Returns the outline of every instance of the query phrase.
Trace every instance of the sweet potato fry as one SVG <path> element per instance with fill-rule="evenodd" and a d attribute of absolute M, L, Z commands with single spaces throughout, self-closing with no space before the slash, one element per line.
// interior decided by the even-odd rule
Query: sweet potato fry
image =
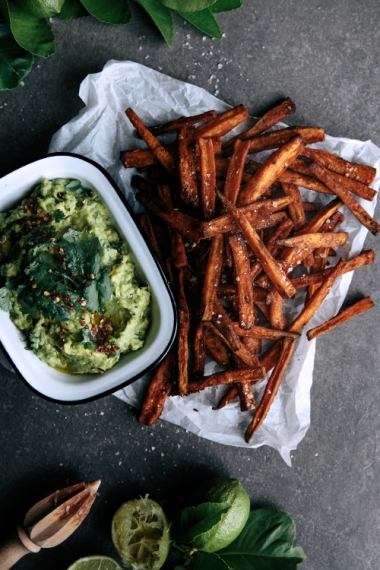
<path fill-rule="evenodd" d="M 249 114 L 245 107 L 242 104 L 219 115 L 207 123 L 196 128 L 194 132 L 194 139 L 219 137 L 223 136 L 231 130 L 249 118 Z"/>
<path fill-rule="evenodd" d="M 199 139 L 200 157 L 200 170 L 201 174 L 200 189 L 200 194 L 203 217 L 206 220 L 210 219 L 214 214 L 215 210 L 215 191 L 216 177 L 215 168 L 214 147 L 211 139 L 203 139 Z"/>
<path fill-rule="evenodd" d="M 151 133 L 138 116 L 130 107 L 126 111 L 127 116 L 154 155 L 161 164 L 162 164 L 169 174 L 174 175 L 176 171 L 175 161 L 173 157 L 167 149 L 163 147 L 156 137 Z"/>
<path fill-rule="evenodd" d="M 305 211 L 303 207 L 302 198 L 298 187 L 294 184 L 281 183 L 282 190 L 286 196 L 290 196 L 293 198 L 293 202 L 288 206 L 289 217 L 293 222 L 295 230 L 299 229 L 304 226 L 306 222 L 306 218 Z"/>
<path fill-rule="evenodd" d="M 295 289 L 287 277 L 281 266 L 275 260 L 243 213 L 236 207 L 228 201 L 225 197 L 218 193 L 218 195 L 224 206 L 232 213 L 244 236 L 247 242 L 261 263 L 263 269 L 281 295 L 285 297 L 290 297 L 295 293 Z"/>
<path fill-rule="evenodd" d="M 223 368 L 227 369 L 231 368 L 232 364 L 231 353 L 225 342 L 221 338 L 217 330 L 211 322 L 205 322 L 203 328 L 203 333 L 205 345 L 206 353 L 214 359 L 216 363 Z"/>
<path fill-rule="evenodd" d="M 166 399 L 169 395 L 176 375 L 176 360 L 174 351 L 172 349 L 162 361 L 157 368 L 149 385 L 138 417 L 138 421 L 148 426 L 150 426 L 158 419 L 162 412 Z"/>
<path fill-rule="evenodd" d="M 310 165 L 310 168 L 314 174 L 326 184 L 343 202 L 363 225 L 374 235 L 378 235 L 380 232 L 380 226 L 360 204 L 355 199 L 339 182 L 336 177 L 325 168 L 315 162 Z"/>
<path fill-rule="evenodd" d="M 206 321 L 210 321 L 213 313 L 214 301 L 216 297 L 222 269 L 223 253 L 223 234 L 219 234 L 212 238 L 211 248 L 208 258 L 200 304 L 200 310 L 201 320 Z"/>
<path fill-rule="evenodd" d="M 139 223 L 143 230 L 149 242 L 161 265 L 164 266 L 164 261 L 161 250 L 158 244 L 156 234 L 154 230 L 150 216 L 146 214 L 141 214 L 138 219 Z"/>
<path fill-rule="evenodd" d="M 247 156 L 249 143 L 237 140 L 234 146 L 233 153 L 231 157 L 226 175 L 224 190 L 224 194 L 231 202 L 235 204 L 238 196 L 243 176 L 245 163 Z"/>
<path fill-rule="evenodd" d="M 283 246 L 304 249 L 314 249 L 324 247 L 333 247 L 333 248 L 341 246 L 345 244 L 348 238 L 348 232 L 326 232 L 324 233 L 306 233 L 277 241 L 278 244 Z"/>
<path fill-rule="evenodd" d="M 331 201 L 325 206 L 316 214 L 312 217 L 310 221 L 302 228 L 295 232 L 295 235 L 311 234 L 312 233 L 318 232 L 325 222 L 329 219 L 342 207 L 343 203 L 340 198 L 336 198 Z"/>
<path fill-rule="evenodd" d="M 193 377 L 197 378 L 203 375 L 205 363 L 205 346 L 203 326 L 202 320 L 197 326 L 195 332 L 194 338 L 193 363 L 193 370 L 192 368 Z"/>
<path fill-rule="evenodd" d="M 191 136 L 192 133 L 187 126 L 179 128 L 178 137 L 178 152 L 179 158 L 178 163 L 179 185 L 179 193 L 184 203 L 193 207 L 198 207 L 199 201 L 195 167 L 194 166 L 192 152 L 189 146 L 192 137 Z"/>
<path fill-rule="evenodd" d="M 236 384 L 228 388 L 228 389 L 222 397 L 217 405 L 213 409 L 217 411 L 225 407 L 234 401 L 239 395 L 237 384 Z"/>
<path fill-rule="evenodd" d="M 232 147 L 237 139 L 244 141 L 260 134 L 266 131 L 295 112 L 296 106 L 289 97 L 278 105 L 271 109 L 255 122 L 256 123 L 246 131 L 230 139 L 224 146 L 224 148 L 228 148 Z"/>
<path fill-rule="evenodd" d="M 243 368 L 221 372 L 214 373 L 206 377 L 202 380 L 189 382 L 188 387 L 189 394 L 190 393 L 198 392 L 206 388 L 223 384 L 239 383 L 243 382 L 256 382 L 264 378 L 265 378 L 265 369 L 261 366 L 251 368 Z"/>
<path fill-rule="evenodd" d="M 298 155 L 303 147 L 303 138 L 298 135 L 292 138 L 286 143 L 285 143 L 276 151 L 269 156 L 247 183 L 244 188 L 240 193 L 237 202 L 240 207 L 256 201 L 262 196 L 263 192 L 269 188 L 273 182 L 277 180 L 281 173 L 285 171 L 289 165 Z"/>
<path fill-rule="evenodd" d="M 203 113 L 187 117 L 180 117 L 171 121 L 153 126 L 149 127 L 149 131 L 155 136 L 157 136 L 171 132 L 179 130 L 181 127 L 194 125 L 208 121 L 216 117 L 217 114 L 215 110 L 211 110 Z"/>
<path fill-rule="evenodd" d="M 309 330 L 307 334 L 308 341 L 318 337 L 327 332 L 339 326 L 348 320 L 363 313 L 373 307 L 374 307 L 374 303 L 370 297 L 365 297 L 341 311 L 334 317 L 322 324 Z"/>
<path fill-rule="evenodd" d="M 283 311 L 283 299 L 276 290 L 272 288 L 270 296 L 271 301 L 269 307 L 269 320 L 270 326 L 274 329 L 284 330 L 288 327 L 288 323 Z"/>
<path fill-rule="evenodd" d="M 296 339 L 299 337 L 299 333 L 288 332 L 288 331 L 281 329 L 273 329 L 266 327 L 256 325 L 249 330 L 241 328 L 238 323 L 233 322 L 233 326 L 235 331 L 240 337 L 258 338 L 262 339 L 277 340 L 286 337 Z"/>
<path fill-rule="evenodd" d="M 240 402 L 240 410 L 243 412 L 255 409 L 256 405 L 256 401 L 253 394 L 251 382 L 242 382 L 237 384 L 238 391 Z"/>
<path fill-rule="evenodd" d="M 252 281 L 250 273 L 250 262 L 247 247 L 245 242 L 240 234 L 236 234 L 229 237 L 228 241 L 233 255 L 235 271 L 235 279 L 237 283 L 238 302 L 239 318 L 240 326 L 245 329 L 251 328 L 255 323 L 255 316 L 253 302 L 253 290 Z"/>
<path fill-rule="evenodd" d="M 188 393 L 188 370 L 189 348 L 190 315 L 184 288 L 183 278 L 183 272 L 180 268 L 178 276 L 178 293 L 177 297 L 178 307 L 178 322 L 177 345 L 177 355 L 178 371 L 177 382 L 179 394 L 183 395 Z"/>
<path fill-rule="evenodd" d="M 198 244 L 202 236 L 201 227 L 201 222 L 177 209 L 169 209 L 153 196 L 143 193 L 139 193 L 136 197 L 137 200 L 156 216 L 159 218 L 172 228 L 176 230 L 186 238 Z"/>
<path fill-rule="evenodd" d="M 158 160 L 149 148 L 145 148 L 141 149 L 137 149 L 121 151 L 120 158 L 125 168 L 142 168 L 147 166 L 151 166 L 155 164 L 159 164 Z"/>
<path fill-rule="evenodd" d="M 219 299 L 228 300 L 237 300 L 237 286 L 234 284 L 219 284 L 217 295 Z M 252 287 L 252 292 L 253 302 L 259 301 L 266 302 L 268 294 L 268 291 L 259 287 Z"/>
<path fill-rule="evenodd" d="M 336 155 L 319 149 L 306 148 L 303 154 L 309 159 L 330 170 L 340 174 L 354 179 L 364 184 L 369 185 L 374 181 L 376 174 L 376 169 L 370 166 L 350 162 Z"/>
<path fill-rule="evenodd" d="M 289 141 L 293 137 L 298 135 L 302 137 L 304 144 L 309 144 L 323 141 L 325 136 L 323 128 L 313 127 L 294 126 L 263 134 L 254 138 L 250 139 L 249 154 L 278 148 Z M 226 152 L 228 155 L 228 148 Z"/>
<path fill-rule="evenodd" d="M 245 440 L 248 444 L 254 434 L 262 424 L 269 411 L 270 407 L 273 402 L 278 390 L 285 372 L 295 348 L 295 342 L 291 339 L 284 339 L 283 341 L 280 357 L 269 379 L 265 388 L 264 394 L 251 422 L 246 431 L 245 436 Z"/>

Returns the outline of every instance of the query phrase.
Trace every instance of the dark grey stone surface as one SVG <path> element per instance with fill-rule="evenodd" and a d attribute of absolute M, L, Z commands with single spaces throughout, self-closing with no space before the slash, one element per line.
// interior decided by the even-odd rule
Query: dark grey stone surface
<path fill-rule="evenodd" d="M 297 523 L 297 541 L 307 553 L 304 570 L 373 570 L 379 566 L 380 488 L 379 344 L 378 329 L 378 307 L 318 341 L 312 396 L 311 428 L 293 455 L 293 468 L 288 468 L 276 451 L 266 448 L 250 451 L 211 443 L 163 421 L 148 429 L 136 423 L 135 411 L 112 396 L 81 406 L 66 406 L 49 403 L 34 395 L 13 375 L 1 369 L 0 472 L 1 536 L 8 532 L 30 500 L 46 490 L 78 480 L 100 478 L 104 481 L 90 517 L 68 541 L 55 549 L 23 559 L 16 568 L 27 570 L 46 568 L 63 570 L 79 556 L 98 553 L 115 555 L 110 539 L 110 519 L 122 501 L 147 493 L 163 503 L 169 512 L 175 510 L 195 483 L 211 473 L 240 478 L 252 498 L 252 506 L 269 506 L 287 511 Z M 57 41 L 57 55 L 47 60 L 39 59 L 23 86 L 12 92 L 0 92 L 0 176 L 45 154 L 53 133 L 83 108 L 78 95 L 79 84 L 88 73 L 98 72 L 109 59 L 131 59 L 203 87 L 231 104 L 244 103 L 252 114 L 261 114 L 282 97 L 289 96 L 297 103 L 297 112 L 289 123 L 322 125 L 330 135 L 372 140 L 380 146 L 379 79 L 380 44 L 378 40 L 380 13 L 376 0 L 299 1 L 247 0 L 241 10 L 218 17 L 226 36 L 221 42 L 211 40 L 177 17 L 174 45 L 170 50 L 138 7 L 134 5 L 133 23 L 127 27 L 105 26 L 90 18 L 72 22 L 54 21 L 53 26 Z M 379 263 L 355 275 L 347 300 L 368 294 L 379 304 Z M 365 246 L 379 251 L 378 240 L 370 235 Z"/>

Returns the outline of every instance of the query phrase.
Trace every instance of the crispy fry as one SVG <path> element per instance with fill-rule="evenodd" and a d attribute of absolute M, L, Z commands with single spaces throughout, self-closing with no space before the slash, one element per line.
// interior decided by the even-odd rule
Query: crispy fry
<path fill-rule="evenodd" d="M 340 198 L 336 198 L 330 202 L 317 213 L 313 217 L 304 227 L 295 232 L 295 235 L 309 234 L 311 233 L 318 232 L 324 223 L 329 219 L 342 207 L 343 203 Z"/>
<path fill-rule="evenodd" d="M 212 238 L 211 248 L 208 258 L 205 275 L 203 288 L 200 305 L 200 313 L 202 321 L 210 321 L 212 317 L 213 311 L 214 301 L 216 297 L 222 269 L 223 253 L 223 234 L 219 234 Z"/>
<path fill-rule="evenodd" d="M 213 144 L 211 139 L 203 139 L 199 139 L 200 157 L 200 168 L 201 174 L 200 193 L 203 216 L 204 219 L 209 219 L 214 215 L 215 209 L 215 186 L 216 182 L 215 163 L 214 151 Z"/>
<path fill-rule="evenodd" d="M 212 374 L 206 377 L 201 381 L 197 381 L 189 382 L 188 387 L 189 394 L 190 393 L 198 392 L 206 388 L 223 384 L 252 382 L 256 382 L 264 378 L 265 378 L 265 369 L 261 366 L 250 368 L 241 368 Z"/>
<path fill-rule="evenodd" d="M 227 369 L 231 368 L 232 362 L 231 353 L 226 344 L 221 338 L 217 330 L 211 322 L 205 322 L 203 327 L 203 331 L 206 353 L 210 355 L 222 368 Z"/>
<path fill-rule="evenodd" d="M 293 201 L 288 207 L 289 217 L 293 222 L 295 230 L 299 229 L 305 225 L 306 221 L 305 211 L 303 206 L 302 199 L 300 192 L 297 186 L 294 184 L 281 183 L 282 189 L 285 195 L 293 197 Z"/>
<path fill-rule="evenodd" d="M 353 317 L 357 316 L 375 306 L 370 297 L 366 297 L 353 304 L 339 312 L 336 316 L 322 324 L 309 330 L 307 334 L 308 341 L 318 337 L 342 324 Z"/>
<path fill-rule="evenodd" d="M 365 227 L 374 235 L 378 235 L 380 232 L 380 226 L 343 186 L 339 182 L 336 177 L 325 168 L 315 162 L 310 165 L 310 168 L 315 175 L 319 178 L 335 193 Z"/>
<path fill-rule="evenodd" d="M 278 244 L 284 246 L 305 249 L 314 249 L 322 247 L 338 247 L 344 245 L 348 238 L 348 232 L 326 232 L 324 233 L 306 233 L 277 241 Z"/>
<path fill-rule="evenodd" d="M 179 158 L 178 163 L 179 185 L 179 193 L 183 201 L 187 204 L 195 208 L 199 206 L 199 201 L 195 167 L 194 166 L 192 152 L 189 146 L 192 138 L 192 131 L 188 130 L 192 127 L 183 126 L 179 129 L 178 136 L 178 152 Z"/>
<path fill-rule="evenodd" d="M 237 283 L 238 303 L 240 326 L 245 329 L 250 329 L 255 323 L 255 316 L 253 302 L 253 290 L 252 281 L 250 273 L 250 264 L 247 247 L 245 242 L 240 234 L 236 234 L 229 237 L 229 244 L 231 248 L 235 266 L 235 279 Z"/>
<path fill-rule="evenodd" d="M 190 326 L 190 315 L 184 288 L 184 281 L 183 272 L 180 268 L 178 276 L 178 324 L 177 347 L 178 377 L 177 375 L 178 393 L 183 395 L 188 393 L 188 369 L 189 347 L 189 341 L 188 341 Z"/>
<path fill-rule="evenodd" d="M 237 300 L 237 286 L 234 284 L 219 284 L 217 295 L 219 299 L 230 300 Z M 259 301 L 266 302 L 268 294 L 267 290 L 263 289 L 259 287 L 252 287 L 252 292 L 253 290 L 252 296 L 254 302 Z"/>
<path fill-rule="evenodd" d="M 247 156 L 249 143 L 237 140 L 234 146 L 232 157 L 231 157 L 226 175 L 224 190 L 224 194 L 231 202 L 235 204 L 238 196 L 244 170 L 245 163 Z"/>
<path fill-rule="evenodd" d="M 281 146 L 278 150 L 271 154 L 247 183 L 244 188 L 240 193 L 237 202 L 240 207 L 256 201 L 262 196 L 263 192 L 269 188 L 273 182 L 277 180 L 280 175 L 298 155 L 303 147 L 303 139 L 298 135 L 292 138 L 286 143 Z"/>
<path fill-rule="evenodd" d="M 180 117 L 171 121 L 153 126 L 149 127 L 149 131 L 155 136 L 157 136 L 171 132 L 179 130 L 181 127 L 195 125 L 195 124 L 208 121 L 216 117 L 217 114 L 215 110 L 211 110 L 203 113 L 187 117 Z"/>
<path fill-rule="evenodd" d="M 296 106 L 290 98 L 286 98 L 283 102 L 271 109 L 266 113 L 251 127 L 246 131 L 230 139 L 224 146 L 226 148 L 232 147 L 237 139 L 244 141 L 260 134 L 266 131 L 281 121 L 295 112 Z"/>
<path fill-rule="evenodd" d="M 249 118 L 249 114 L 245 107 L 241 104 L 236 107 L 225 112 L 219 115 L 210 121 L 205 125 L 200 126 L 195 129 L 194 134 L 194 139 L 219 137 L 223 136 L 231 130 Z"/>
<path fill-rule="evenodd" d="M 286 337 L 296 339 L 299 337 L 299 333 L 288 332 L 288 331 L 281 329 L 272 329 L 256 325 L 249 330 L 241 328 L 238 323 L 233 322 L 234 331 L 241 337 L 258 338 L 262 339 L 277 340 Z"/>
<path fill-rule="evenodd" d="M 174 350 L 171 350 L 162 361 L 156 369 L 147 391 L 138 417 L 138 421 L 148 426 L 150 426 L 158 419 L 162 412 L 166 399 L 169 395 L 176 375 L 176 362 Z"/>
<path fill-rule="evenodd" d="M 197 326 L 195 331 L 194 340 L 193 363 L 193 377 L 199 377 L 203 375 L 205 363 L 205 345 L 203 328 L 203 322 L 199 322 Z"/>
<path fill-rule="evenodd" d="M 293 137 L 298 135 L 302 137 L 304 144 L 309 144 L 323 141 L 325 136 L 323 128 L 313 127 L 293 126 L 261 135 L 251 139 L 250 140 L 249 154 L 278 148 L 289 141 Z"/>
<path fill-rule="evenodd" d="M 242 382 L 237 384 L 238 391 L 240 402 L 240 410 L 243 412 L 255 409 L 256 405 L 256 401 L 253 394 L 251 382 Z"/>
<path fill-rule="evenodd" d="M 130 107 L 126 111 L 127 116 L 147 145 L 157 159 L 171 175 L 174 175 L 176 170 L 174 158 L 167 149 L 163 147 L 156 137 L 150 133 L 150 132 L 135 112 Z"/>
<path fill-rule="evenodd" d="M 161 250 L 158 244 L 156 234 L 154 230 L 150 216 L 147 214 L 141 214 L 138 219 L 141 226 L 153 250 L 162 266 L 164 265 L 164 261 Z"/>
<path fill-rule="evenodd" d="M 248 444 L 253 435 L 262 424 L 269 411 L 270 407 L 273 402 L 278 390 L 285 372 L 295 348 L 295 344 L 293 340 L 287 338 L 282 341 L 282 347 L 280 357 L 268 381 L 261 401 L 250 424 L 247 429 L 245 435 L 245 440 Z"/>
<path fill-rule="evenodd" d="M 370 166 L 350 162 L 336 155 L 322 150 L 316 149 L 306 148 L 303 154 L 308 158 L 326 168 L 340 174 L 354 179 L 364 184 L 369 185 L 374 181 L 376 174 L 376 169 Z"/>
<path fill-rule="evenodd" d="M 245 216 L 241 211 L 228 201 L 225 197 L 218 193 L 219 198 L 229 211 L 231 212 L 239 226 L 247 242 L 260 261 L 263 269 L 281 295 L 285 297 L 290 297 L 295 293 L 295 289 L 290 282 L 280 265 L 275 260 Z"/>
<path fill-rule="evenodd" d="M 201 222 L 177 209 L 169 209 L 166 207 L 158 200 L 152 196 L 144 193 L 139 193 L 136 197 L 137 200 L 156 216 L 159 218 L 172 228 L 176 230 L 186 238 L 198 244 L 202 236 L 201 227 Z"/>
<path fill-rule="evenodd" d="M 283 299 L 276 290 L 272 288 L 270 296 L 271 300 L 269 307 L 269 320 L 270 326 L 274 329 L 284 330 L 288 327 L 288 323 L 283 312 Z"/>

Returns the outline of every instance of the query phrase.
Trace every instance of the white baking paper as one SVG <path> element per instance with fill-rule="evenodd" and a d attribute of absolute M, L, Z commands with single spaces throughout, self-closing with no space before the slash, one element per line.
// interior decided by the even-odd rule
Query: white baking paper
<path fill-rule="evenodd" d="M 82 82 L 79 94 L 86 107 L 73 119 L 56 133 L 51 142 L 49 152 L 65 151 L 83 155 L 96 161 L 108 171 L 126 195 L 136 210 L 141 207 L 134 200 L 130 180 L 134 172 L 123 167 L 119 161 L 120 150 L 144 146 L 125 115 L 126 108 L 131 107 L 146 124 L 157 124 L 184 115 L 190 115 L 213 109 L 219 112 L 227 110 L 229 106 L 199 87 L 179 81 L 134 62 L 120 62 L 111 60 L 105 66 L 102 72 L 90 75 Z M 310 394 L 316 341 L 309 342 L 303 334 L 298 341 L 294 356 L 265 422 L 256 433 L 249 444 L 245 443 L 243 436 L 252 416 L 250 412 L 240 413 L 238 401 L 219 411 L 213 411 L 213 407 L 218 401 L 225 388 L 210 388 L 199 394 L 182 397 L 172 397 L 167 400 L 161 418 L 175 424 L 204 438 L 227 445 L 254 448 L 265 445 L 276 448 L 287 464 L 291 464 L 290 453 L 303 438 L 310 424 Z M 370 142 L 334 138 L 327 136 L 326 141 L 314 146 L 334 152 L 349 160 L 376 166 L 378 174 L 372 187 L 378 190 L 380 182 L 379 173 L 380 149 Z M 334 316 L 342 305 L 353 275 L 347 274 L 340 278 L 307 329 L 311 328 Z M 341 229 L 350 233 L 349 241 L 338 253 L 346 258 L 358 254 L 362 249 L 367 232 L 344 207 L 346 219 Z M 139 407 L 149 379 L 144 378 L 115 393 L 114 395 L 135 407 Z M 304 294 L 301 289 L 297 294 L 298 303 L 286 302 L 293 307 L 288 309 L 288 318 L 293 319 L 297 313 Z M 304 190 L 307 199 L 323 204 L 332 197 Z M 376 203 L 359 200 L 372 216 Z M 261 397 L 265 380 L 258 384 L 257 400 Z M 208 362 L 206 371 L 211 373 L 214 369 L 214 363 Z"/>

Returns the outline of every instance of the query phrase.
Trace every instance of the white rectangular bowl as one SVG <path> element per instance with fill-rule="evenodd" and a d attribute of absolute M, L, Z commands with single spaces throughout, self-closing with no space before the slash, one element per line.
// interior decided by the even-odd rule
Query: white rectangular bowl
<path fill-rule="evenodd" d="M 70 375 L 57 370 L 44 363 L 30 350 L 25 350 L 24 336 L 14 325 L 6 312 L 0 310 L 0 342 L 4 352 L 25 383 L 39 395 L 53 401 L 72 404 L 88 401 L 113 392 L 136 380 L 153 369 L 167 353 L 174 339 L 177 326 L 177 315 L 174 301 L 163 272 L 138 228 L 125 198 L 107 172 L 94 162 L 83 157 L 63 153 L 51 155 L 27 165 L 11 173 L 0 179 L 0 211 L 4 212 L 17 206 L 43 178 L 71 178 L 80 180 L 84 187 L 98 192 L 114 218 L 117 228 L 133 255 L 139 281 L 150 286 L 151 294 L 151 309 L 150 324 L 145 341 L 144 347 L 139 350 L 123 355 L 115 366 L 104 373 L 94 374 Z"/>

